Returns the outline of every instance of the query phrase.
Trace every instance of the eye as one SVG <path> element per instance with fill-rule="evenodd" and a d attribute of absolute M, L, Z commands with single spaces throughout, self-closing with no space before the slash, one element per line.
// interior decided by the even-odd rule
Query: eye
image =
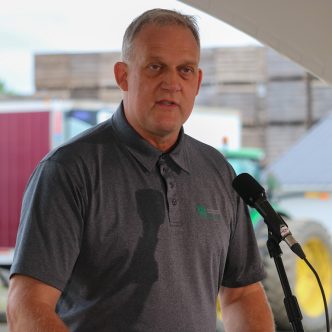
<path fill-rule="evenodd" d="M 185 75 L 187 76 L 194 73 L 195 71 L 193 67 L 189 66 L 184 66 L 180 68 L 180 72 Z"/>
<path fill-rule="evenodd" d="M 150 70 L 155 71 L 160 71 L 162 67 L 162 65 L 154 63 L 150 64 L 149 63 L 148 67 Z"/>

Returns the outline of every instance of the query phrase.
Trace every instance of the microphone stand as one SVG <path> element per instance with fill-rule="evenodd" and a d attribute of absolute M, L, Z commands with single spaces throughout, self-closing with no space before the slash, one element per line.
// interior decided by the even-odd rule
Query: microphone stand
<path fill-rule="evenodd" d="M 294 332 L 304 332 L 301 320 L 303 319 L 296 297 L 292 293 L 281 256 L 282 255 L 282 251 L 279 244 L 282 241 L 277 239 L 276 238 L 269 229 L 268 235 L 267 246 L 271 258 L 273 258 L 278 272 L 279 277 L 285 296 L 284 301 L 284 305 L 287 313 L 288 319 L 291 325 Z"/>

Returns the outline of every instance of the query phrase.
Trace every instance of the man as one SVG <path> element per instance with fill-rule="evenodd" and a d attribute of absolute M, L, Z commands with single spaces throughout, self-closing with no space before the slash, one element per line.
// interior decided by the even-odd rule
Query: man
<path fill-rule="evenodd" d="M 215 308 L 218 291 L 221 290 L 221 302 L 227 331 L 273 331 L 272 316 L 263 290 L 259 282 L 264 275 L 248 213 L 243 203 L 231 188 L 233 172 L 223 157 L 216 150 L 185 135 L 182 126 L 190 114 L 202 80 L 202 73 L 199 67 L 200 48 L 199 37 L 194 19 L 172 11 L 156 9 L 144 13 L 130 24 L 124 36 L 122 53 L 123 61 L 116 64 L 114 70 L 116 80 L 123 93 L 123 102 L 110 120 L 95 127 L 49 154 L 38 166 L 29 182 L 23 201 L 21 221 L 11 279 L 8 303 L 8 317 L 11 331 L 167 331 L 215 331 Z"/>

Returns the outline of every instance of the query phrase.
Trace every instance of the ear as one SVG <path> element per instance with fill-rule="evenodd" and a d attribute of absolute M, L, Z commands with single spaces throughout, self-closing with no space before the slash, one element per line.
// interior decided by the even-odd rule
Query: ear
<path fill-rule="evenodd" d="M 202 68 L 201 70 L 199 67 L 198 72 L 198 83 L 197 87 L 196 96 L 198 95 L 200 88 L 203 76 Z"/>
<path fill-rule="evenodd" d="M 126 91 L 128 91 L 128 83 L 127 79 L 128 73 L 128 67 L 126 63 L 122 62 L 116 62 L 114 66 L 114 73 L 117 84 L 121 90 Z"/>

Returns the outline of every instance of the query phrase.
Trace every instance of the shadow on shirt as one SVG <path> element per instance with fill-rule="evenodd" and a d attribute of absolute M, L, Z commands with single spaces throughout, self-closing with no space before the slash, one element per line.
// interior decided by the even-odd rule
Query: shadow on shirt
<path fill-rule="evenodd" d="M 142 221 L 143 229 L 143 234 L 139 239 L 129 267 L 122 277 L 121 281 L 117 285 L 119 291 L 125 287 L 135 284 L 135 288 L 131 295 L 126 302 L 121 304 L 118 308 L 112 310 L 113 321 L 112 328 L 120 331 L 133 332 L 136 330 L 132 327 L 138 319 L 144 308 L 144 305 L 153 285 L 158 279 L 158 265 L 154 256 L 158 240 L 158 234 L 160 226 L 164 221 L 165 211 L 164 199 L 162 193 L 158 191 L 150 189 L 138 190 L 135 195 L 136 197 L 137 211 L 139 216 Z"/>

